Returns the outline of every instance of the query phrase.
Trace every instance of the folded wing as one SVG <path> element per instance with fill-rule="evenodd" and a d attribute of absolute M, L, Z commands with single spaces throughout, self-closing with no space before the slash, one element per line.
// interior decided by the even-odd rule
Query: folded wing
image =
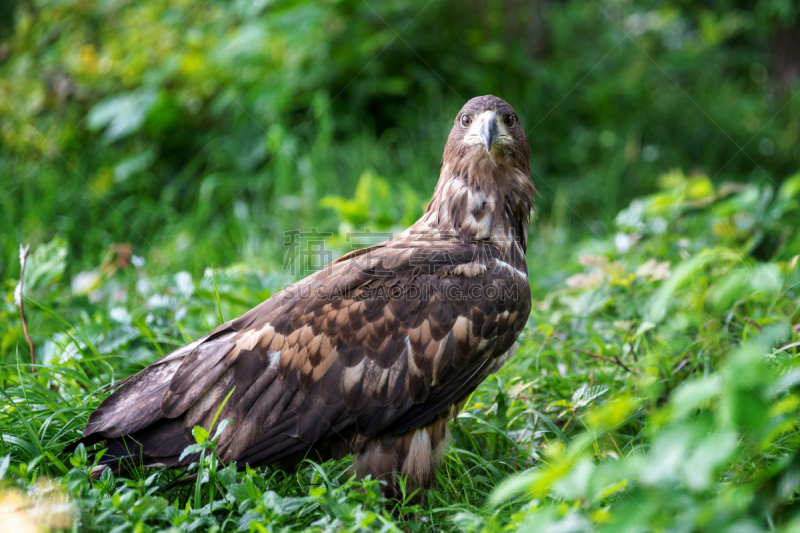
<path fill-rule="evenodd" d="M 494 247 L 447 242 L 421 246 L 394 244 L 354 253 L 281 292 L 234 321 L 223 325 L 206 337 L 171 353 L 127 381 L 93 412 L 84 431 L 84 443 L 111 440 L 110 452 L 124 448 L 116 456 L 142 454 L 145 464 L 187 465 L 192 458 L 178 459 L 181 452 L 191 441 L 191 430 L 196 424 L 208 428 L 228 395 L 219 419 L 232 419 L 217 443 L 222 460 L 256 465 L 278 461 L 312 448 L 335 455 L 356 451 L 357 441 L 379 434 L 399 434 L 425 426 L 471 392 L 485 378 L 500 356 L 508 351 L 524 325 L 530 310 L 529 285 L 523 274 L 500 260 Z"/>

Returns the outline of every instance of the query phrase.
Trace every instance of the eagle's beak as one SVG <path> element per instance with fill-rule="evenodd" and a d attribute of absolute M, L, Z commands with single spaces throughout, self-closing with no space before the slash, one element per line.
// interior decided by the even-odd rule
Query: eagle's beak
<path fill-rule="evenodd" d="M 480 126 L 480 134 L 488 154 L 490 151 L 498 136 L 498 131 L 494 113 L 486 113 Z"/>

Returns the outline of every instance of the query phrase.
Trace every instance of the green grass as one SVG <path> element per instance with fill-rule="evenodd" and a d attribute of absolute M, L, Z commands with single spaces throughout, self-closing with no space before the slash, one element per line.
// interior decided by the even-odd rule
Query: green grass
<path fill-rule="evenodd" d="M 319 465 L 308 460 L 294 473 L 263 468 L 238 472 L 231 466 L 215 472 L 214 439 L 201 429 L 194 432 L 205 461 L 194 484 L 169 487 L 182 473 L 164 470 L 142 470 L 116 477 L 107 470 L 99 480 L 89 480 L 92 458 L 82 447 L 70 456 L 60 451 L 78 435 L 90 411 L 103 399 L 105 386 L 139 370 L 152 360 L 265 299 L 290 278 L 280 273 L 281 260 L 257 270 L 243 263 L 210 270 L 198 278 L 112 257 L 97 269 L 95 282 L 75 292 L 59 277 L 66 269 L 64 243 L 57 240 L 32 252 L 26 307 L 38 351 L 36 376 L 32 375 L 9 282 L 2 314 L 6 352 L 0 371 L 4 408 L 0 413 L 0 466 L 3 482 L 0 503 L 33 501 L 28 513 L 51 511 L 50 524 L 78 531 L 506 531 L 731 531 L 796 531 L 800 465 L 798 335 L 800 312 L 797 235 L 799 177 L 788 179 L 780 190 L 757 186 L 716 188 L 703 176 L 664 175 L 660 192 L 638 200 L 617 216 L 613 233 L 565 243 L 556 216 L 533 224 L 529 258 L 535 306 L 513 359 L 474 393 L 452 427 L 452 442 L 438 473 L 438 484 L 422 507 L 381 501 L 375 481 L 353 481 L 346 460 Z M 374 196 L 354 197 L 348 205 L 352 212 L 381 213 L 383 207 L 366 205 Z"/>

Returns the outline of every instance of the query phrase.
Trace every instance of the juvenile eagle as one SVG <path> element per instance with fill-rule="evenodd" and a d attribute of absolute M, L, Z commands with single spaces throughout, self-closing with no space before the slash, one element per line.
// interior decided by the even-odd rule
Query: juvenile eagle
<path fill-rule="evenodd" d="M 535 190 L 529 176 L 530 147 L 515 110 L 500 98 L 485 95 L 468 101 L 458 114 L 445 146 L 440 177 L 427 211 L 413 226 L 386 242 L 347 254 L 200 339 L 170 353 L 128 379 L 90 415 L 80 442 L 90 445 L 105 441 L 108 451 L 100 464 L 117 468 L 123 459 L 145 466 L 185 466 L 198 459 L 179 455 L 193 441 L 192 428 L 198 424 L 207 428 L 230 391 L 234 390 L 218 419 L 232 419 L 218 440 L 218 453 L 225 463 L 236 461 L 239 466 L 275 463 L 289 469 L 308 455 L 318 460 L 354 454 L 357 475 L 383 479 L 385 496 L 398 497 L 398 474 L 407 474 L 412 487 L 429 488 L 435 480 L 435 464 L 447 442 L 448 418 L 456 415 L 470 393 L 503 364 L 530 314 L 531 301 L 526 262 L 527 231 Z"/>

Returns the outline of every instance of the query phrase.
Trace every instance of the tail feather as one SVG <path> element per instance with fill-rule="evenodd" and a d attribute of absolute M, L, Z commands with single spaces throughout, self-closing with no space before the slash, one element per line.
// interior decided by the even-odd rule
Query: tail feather
<path fill-rule="evenodd" d="M 169 385 L 171 377 L 181 364 L 181 360 L 172 360 L 164 364 L 155 363 L 135 376 L 102 402 L 90 416 L 83 433 L 85 438 L 93 434 L 100 434 L 106 437 L 118 437 L 135 432 L 164 417 L 159 408 L 162 398 Z"/>
<path fill-rule="evenodd" d="M 188 445 L 192 444 L 194 440 L 190 429 L 183 428 L 183 420 L 180 418 L 171 420 L 167 419 L 161 421 L 147 428 L 147 431 L 141 431 L 135 435 L 137 441 L 142 445 L 148 456 L 158 459 L 171 456 L 180 455 Z"/>
<path fill-rule="evenodd" d="M 153 457 L 179 455 L 190 442 L 182 432 L 178 435 L 182 419 L 166 420 L 160 408 L 164 394 L 169 388 L 173 376 L 180 367 L 186 357 L 212 336 L 207 336 L 175 350 L 152 364 L 141 372 L 114 384 L 115 391 L 103 401 L 89 417 L 81 438 L 65 446 L 64 453 L 72 453 L 80 443 L 88 447 L 106 441 L 106 451 L 100 464 L 97 475 L 106 467 L 122 462 L 137 460 L 140 466 L 147 466 L 151 459 L 144 456 L 142 449 L 147 446 L 147 455 Z"/>
<path fill-rule="evenodd" d="M 205 353 L 230 337 L 231 333 L 226 331 L 220 331 L 177 349 L 155 362 L 137 374 L 121 382 L 117 390 L 104 400 L 90 416 L 83 433 L 84 438 L 97 434 L 107 437 L 114 438 L 132 434 L 165 418 L 162 406 L 165 397 L 169 392 L 175 377 L 186 362 L 197 358 L 197 353 Z M 172 412 L 170 418 L 177 418 L 183 412 Z"/>

